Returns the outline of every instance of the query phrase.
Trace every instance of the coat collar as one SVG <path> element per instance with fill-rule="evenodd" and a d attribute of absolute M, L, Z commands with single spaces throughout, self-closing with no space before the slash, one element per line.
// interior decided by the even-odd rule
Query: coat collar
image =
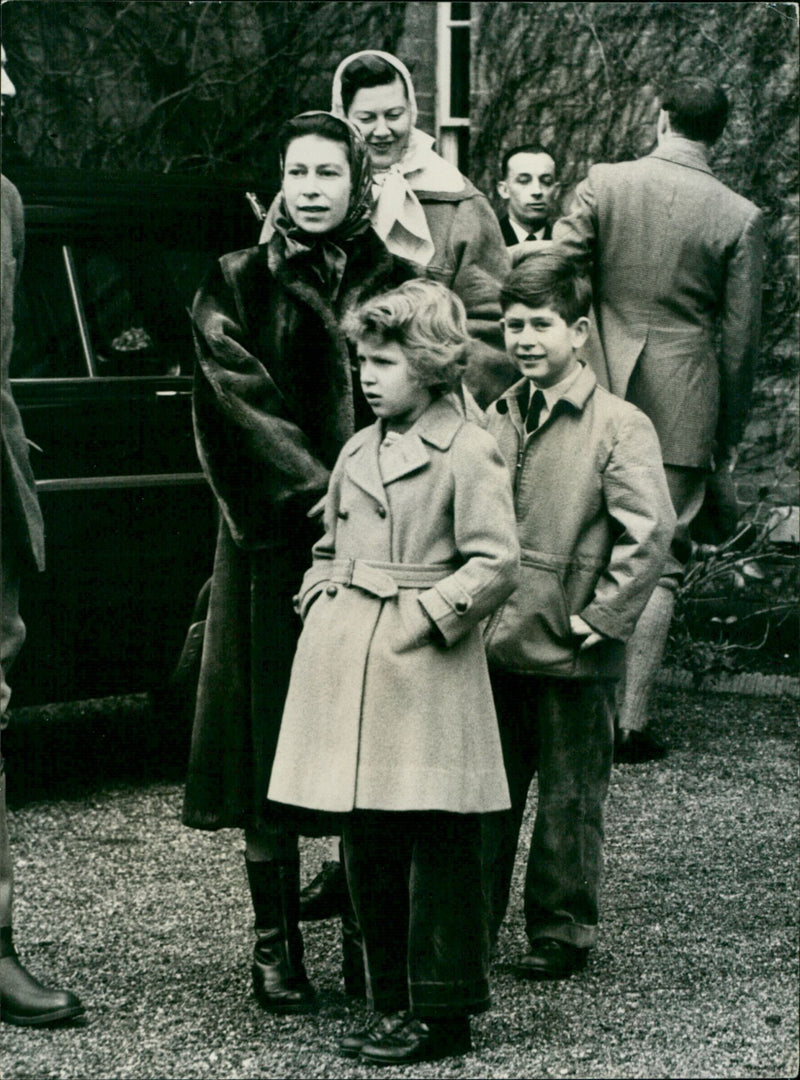
<path fill-rule="evenodd" d="M 708 162 L 708 151 L 703 143 L 674 134 L 665 138 L 649 156 L 653 158 L 664 160 L 713 175 L 712 170 Z"/>
<path fill-rule="evenodd" d="M 379 460 L 379 450 L 382 434 L 380 421 L 356 434 L 349 444 L 347 471 L 349 478 L 371 496 L 382 503 L 385 498 L 384 486 L 427 466 L 430 460 L 429 445 L 443 452 L 449 448 L 457 432 L 466 421 L 447 398 L 440 398 L 433 402 L 406 433 L 382 452 Z"/>
<path fill-rule="evenodd" d="M 575 380 L 555 405 L 553 409 L 562 408 L 570 408 L 578 412 L 583 411 L 597 384 L 596 376 L 587 363 L 581 360 L 581 370 Z M 500 412 L 507 412 L 518 427 L 523 425 L 523 417 L 519 402 L 522 394 L 528 395 L 528 379 L 522 378 L 501 395 L 494 407 Z M 504 407 L 498 408 L 500 402 L 504 402 Z"/>

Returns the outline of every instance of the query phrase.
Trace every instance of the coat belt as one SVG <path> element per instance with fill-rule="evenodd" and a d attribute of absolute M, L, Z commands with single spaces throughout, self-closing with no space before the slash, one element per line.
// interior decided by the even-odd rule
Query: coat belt
<path fill-rule="evenodd" d="M 324 580 L 358 588 L 381 599 L 395 596 L 401 588 L 427 588 L 453 573 L 456 567 L 452 565 L 399 564 L 355 559 L 336 559 L 328 561 L 323 561 L 311 567 L 304 577 L 303 593 Z"/>

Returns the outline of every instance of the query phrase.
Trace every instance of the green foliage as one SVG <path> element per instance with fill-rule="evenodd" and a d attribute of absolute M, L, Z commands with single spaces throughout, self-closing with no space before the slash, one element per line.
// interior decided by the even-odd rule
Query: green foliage
<path fill-rule="evenodd" d="M 476 41 L 478 101 L 473 113 L 472 178 L 485 192 L 494 191 L 499 158 L 508 145 L 539 139 L 553 147 L 560 162 L 567 208 L 570 190 L 596 161 L 613 162 L 641 156 L 653 149 L 659 90 L 671 77 L 700 71 L 722 83 L 733 105 L 726 131 L 712 151 L 711 164 L 721 180 L 764 210 L 767 228 L 761 373 L 797 370 L 797 306 L 798 23 L 796 5 L 776 3 L 483 3 Z"/>
<path fill-rule="evenodd" d="M 4 151 L 9 152 L 9 138 L 24 157 L 38 164 L 107 169 L 173 171 L 234 175 L 253 183 L 260 179 L 270 191 L 277 185 L 275 135 L 281 122 L 306 108 L 329 108 L 333 69 L 343 56 L 364 44 L 392 50 L 403 29 L 405 5 L 385 2 L 188 2 L 181 0 L 131 0 L 124 2 L 14 0 L 3 7 L 3 42 L 18 92 L 4 135 Z"/>

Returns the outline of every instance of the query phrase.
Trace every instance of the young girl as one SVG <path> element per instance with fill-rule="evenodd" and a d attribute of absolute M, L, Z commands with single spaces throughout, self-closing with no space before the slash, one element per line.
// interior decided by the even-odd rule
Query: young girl
<path fill-rule="evenodd" d="M 511 593 L 517 581 L 519 554 L 509 481 L 495 443 L 480 427 L 465 420 L 450 392 L 458 383 L 468 336 L 462 302 L 438 282 L 415 280 L 362 305 L 344 322 L 358 352 L 361 387 L 378 421 L 347 442 L 332 473 L 325 511 L 326 534 L 316 545 L 297 602 L 304 625 L 294 662 L 269 791 L 270 800 L 346 814 L 343 835 L 347 875 L 364 942 L 369 1000 L 376 1014 L 364 1030 L 347 1035 L 339 1046 L 346 1055 L 387 1064 L 429 1060 L 471 1048 L 468 1015 L 488 1007 L 488 941 L 480 877 L 479 814 L 510 805 L 479 623 Z"/>

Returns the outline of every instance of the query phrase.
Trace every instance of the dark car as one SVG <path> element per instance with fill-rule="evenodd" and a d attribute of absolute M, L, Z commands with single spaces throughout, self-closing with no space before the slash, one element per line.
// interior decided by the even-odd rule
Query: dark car
<path fill-rule="evenodd" d="M 26 214 L 26 245 L 17 308 L 11 372 L 13 392 L 22 414 L 46 526 L 47 571 L 25 579 L 21 605 L 29 636 L 11 677 L 16 706 L 165 688 L 175 670 L 198 595 L 211 572 L 215 531 L 215 504 L 198 464 L 191 419 L 193 348 L 188 312 L 195 290 L 214 256 L 256 242 L 259 225 L 241 189 L 191 180 L 19 169 L 8 173 L 21 192 Z"/>

